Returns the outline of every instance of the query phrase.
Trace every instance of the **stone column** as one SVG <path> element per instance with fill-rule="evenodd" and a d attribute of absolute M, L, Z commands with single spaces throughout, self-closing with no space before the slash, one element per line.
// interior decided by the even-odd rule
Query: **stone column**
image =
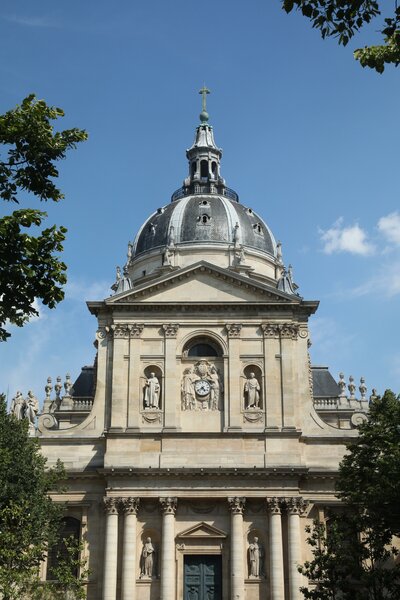
<path fill-rule="evenodd" d="M 136 600 L 136 575 L 137 571 L 136 556 L 136 537 L 137 515 L 140 498 L 129 497 L 121 499 L 121 507 L 124 514 L 123 549 L 122 550 L 122 567 L 121 590 L 121 600 Z"/>
<path fill-rule="evenodd" d="M 104 503 L 106 514 L 106 520 L 105 543 L 104 550 L 103 585 L 103 600 L 116 600 L 117 586 L 118 536 L 118 510 L 119 498 L 105 497 Z"/>
<path fill-rule="evenodd" d="M 302 600 L 303 596 L 299 590 L 300 586 L 303 584 L 302 575 L 298 572 L 297 567 L 302 563 L 301 550 L 301 542 L 300 517 L 306 508 L 306 504 L 301 496 L 296 498 L 289 498 L 286 502 L 288 514 L 288 551 L 289 573 L 289 580 L 290 600 Z"/>
<path fill-rule="evenodd" d="M 173 497 L 166 497 L 159 499 L 163 515 L 162 528 L 161 555 L 161 575 L 160 600 L 175 600 L 176 575 L 175 570 L 175 514 L 177 506 L 177 498 Z"/>
<path fill-rule="evenodd" d="M 226 391 L 225 398 L 230 402 L 227 408 L 229 411 L 229 430 L 238 430 L 242 429 L 242 391 L 241 389 L 242 385 L 240 375 L 241 371 L 240 354 L 240 336 L 242 325 L 239 323 L 227 323 L 225 326 L 227 331 L 229 343 L 228 372 L 229 380 L 229 387 Z"/>
<path fill-rule="evenodd" d="M 133 430 L 137 430 L 141 424 L 139 420 L 140 416 L 140 409 L 143 408 L 143 381 L 140 377 L 141 336 L 144 326 L 142 323 L 134 323 L 130 328 L 129 353 L 128 402 L 128 429 Z"/>
<path fill-rule="evenodd" d="M 284 600 L 284 581 L 283 558 L 282 530 L 281 515 L 281 498 L 274 497 L 267 499 L 267 508 L 269 512 L 269 526 L 270 566 L 270 594 L 271 600 Z"/>
<path fill-rule="evenodd" d="M 243 516 L 246 499 L 242 497 L 230 497 L 228 501 L 231 513 L 230 552 L 230 563 L 231 569 L 230 573 L 231 591 L 231 600 L 244 600 L 245 596 L 244 583 L 244 551 L 243 528 Z"/>
<path fill-rule="evenodd" d="M 173 431 L 180 428 L 180 409 L 181 401 L 178 386 L 178 379 L 176 375 L 176 339 L 179 328 L 179 324 L 175 323 L 163 324 L 165 339 L 165 375 L 164 380 L 165 384 L 164 397 L 164 428 Z"/>

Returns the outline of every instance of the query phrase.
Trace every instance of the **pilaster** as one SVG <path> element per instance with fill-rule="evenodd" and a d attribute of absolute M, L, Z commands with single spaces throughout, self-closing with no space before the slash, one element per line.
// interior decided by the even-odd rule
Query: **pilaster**
<path fill-rule="evenodd" d="M 114 498 L 106 497 L 104 500 L 104 507 L 106 514 L 105 536 L 104 553 L 103 582 L 103 600 L 116 600 L 117 586 L 117 573 L 118 555 L 117 551 L 118 545 L 118 512 L 119 498 Z"/>
<path fill-rule="evenodd" d="M 229 392 L 228 396 L 229 400 L 229 424 L 228 429 L 237 430 L 242 430 L 241 409 L 241 404 L 242 400 L 241 396 L 240 375 L 241 366 L 240 359 L 240 337 L 242 325 L 239 323 L 227 323 L 225 326 L 227 331 L 228 339 L 228 366 L 229 388 Z"/>
<path fill-rule="evenodd" d="M 231 589 L 231 596 L 232 600 L 244 600 L 245 596 L 244 581 L 244 551 L 243 528 L 243 516 L 246 499 L 243 497 L 230 497 L 228 500 L 229 507 L 231 514 L 231 534 L 230 538 L 231 542 L 230 547 L 231 569 L 230 575 Z"/>
<path fill-rule="evenodd" d="M 144 328 L 144 323 L 135 323 L 130 326 L 129 347 L 129 367 L 128 410 L 128 428 L 135 430 L 140 429 L 139 420 L 141 404 L 143 400 L 143 393 L 140 384 L 141 380 L 140 375 L 141 336 Z"/>
<path fill-rule="evenodd" d="M 267 498 L 267 509 L 269 513 L 269 526 L 270 538 L 269 542 L 270 550 L 270 596 L 272 600 L 284 600 L 284 581 L 283 554 L 281 508 L 283 499 L 277 497 Z"/>
<path fill-rule="evenodd" d="M 165 375 L 164 379 L 165 383 L 164 404 L 164 429 L 173 431 L 180 428 L 180 398 L 178 378 L 176 376 L 176 340 L 179 327 L 179 323 L 169 323 L 163 325 L 165 339 L 164 344 L 165 352 Z"/>
<path fill-rule="evenodd" d="M 175 553 L 175 515 L 177 507 L 177 497 L 161 497 L 159 500 L 163 517 L 162 524 L 161 564 L 161 577 L 160 600 L 175 600 L 176 576 Z"/>
<path fill-rule="evenodd" d="M 137 515 L 139 507 L 140 499 L 136 497 L 129 497 L 121 499 L 121 511 L 124 515 L 124 530 L 123 535 L 122 558 L 121 593 L 121 600 L 136 600 L 136 573 L 137 569 L 136 562 L 136 556 L 137 552 L 136 545 Z"/>

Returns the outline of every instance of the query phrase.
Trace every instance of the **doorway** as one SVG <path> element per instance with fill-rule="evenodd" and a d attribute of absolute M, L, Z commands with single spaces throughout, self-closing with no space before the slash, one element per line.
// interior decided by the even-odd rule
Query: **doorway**
<path fill-rule="evenodd" d="M 184 600 L 222 600 L 222 564 L 220 555 L 186 555 L 184 558 Z"/>

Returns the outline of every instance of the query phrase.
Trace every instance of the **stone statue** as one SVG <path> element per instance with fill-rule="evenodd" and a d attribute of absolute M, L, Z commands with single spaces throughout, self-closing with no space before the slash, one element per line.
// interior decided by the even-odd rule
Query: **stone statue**
<path fill-rule="evenodd" d="M 193 374 L 191 368 L 184 369 L 183 377 L 181 385 L 182 409 L 185 410 L 196 410 L 196 402 L 194 386 Z"/>
<path fill-rule="evenodd" d="M 167 246 L 163 254 L 163 266 L 171 266 L 172 264 L 172 259 L 174 254 L 172 250 Z"/>
<path fill-rule="evenodd" d="M 249 577 L 259 578 L 261 573 L 261 560 L 263 557 L 263 553 L 262 546 L 258 542 L 258 537 L 254 537 L 253 542 L 249 546 L 248 553 L 249 551 Z"/>
<path fill-rule="evenodd" d="M 153 574 L 154 566 L 155 549 L 153 545 L 150 537 L 146 537 L 146 541 L 143 546 L 141 557 L 141 572 L 140 577 L 152 578 Z"/>
<path fill-rule="evenodd" d="M 235 256 L 236 264 L 239 265 L 244 263 L 245 261 L 246 255 L 243 246 L 239 246 L 235 251 Z"/>
<path fill-rule="evenodd" d="M 217 368 L 213 365 L 210 369 L 208 379 L 211 388 L 210 393 L 210 407 L 209 405 L 210 410 L 218 410 L 219 406 L 220 391 L 221 389 L 220 379 Z"/>
<path fill-rule="evenodd" d="M 159 381 L 154 372 L 150 373 L 150 377 L 146 380 L 145 387 L 144 399 L 145 409 L 151 408 L 155 409 L 159 409 L 159 402 L 160 386 Z"/>
<path fill-rule="evenodd" d="M 17 391 L 15 396 L 12 400 L 10 408 L 10 413 L 12 413 L 18 420 L 22 420 L 25 416 L 25 409 L 26 403 L 21 392 Z"/>
<path fill-rule="evenodd" d="M 246 400 L 246 409 L 251 408 L 259 408 L 260 396 L 260 385 L 258 381 L 255 376 L 255 373 L 251 372 L 249 376 L 245 383 L 244 388 L 244 392 Z"/>
<path fill-rule="evenodd" d="M 31 425 L 35 425 L 35 419 L 39 410 L 39 403 L 37 399 L 31 390 L 29 390 L 27 397 L 25 400 L 25 416 L 28 418 Z"/>

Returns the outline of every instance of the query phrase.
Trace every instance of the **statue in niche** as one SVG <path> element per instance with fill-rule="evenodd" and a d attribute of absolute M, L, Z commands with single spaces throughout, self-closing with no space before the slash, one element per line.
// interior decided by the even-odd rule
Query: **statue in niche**
<path fill-rule="evenodd" d="M 196 410 L 196 401 L 194 385 L 194 380 L 199 378 L 193 373 L 191 368 L 186 368 L 184 371 L 183 377 L 181 385 L 182 399 L 182 410 Z"/>
<path fill-rule="evenodd" d="M 249 578 L 259 578 L 261 574 L 262 570 L 262 559 L 264 554 L 262 547 L 259 543 L 258 537 L 254 537 L 253 542 L 249 546 L 248 552 L 249 556 Z"/>
<path fill-rule="evenodd" d="M 145 384 L 144 397 L 144 401 L 145 409 L 159 409 L 159 403 L 160 385 L 159 381 L 154 372 L 150 373 L 150 377 L 146 380 Z"/>
<path fill-rule="evenodd" d="M 146 541 L 143 545 L 141 556 L 141 569 L 140 578 L 152 578 L 154 569 L 155 561 L 155 549 L 153 545 L 150 537 L 146 537 Z"/>
<path fill-rule="evenodd" d="M 10 413 L 14 415 L 18 420 L 22 420 L 24 418 L 25 414 L 25 400 L 21 392 L 17 391 L 15 396 L 12 400 L 10 408 Z"/>
<path fill-rule="evenodd" d="M 29 421 L 31 425 L 35 425 L 35 419 L 39 410 L 39 403 L 37 398 L 36 398 L 31 390 L 29 390 L 27 397 L 25 400 L 25 416 Z"/>
<path fill-rule="evenodd" d="M 244 393 L 246 400 L 245 404 L 245 408 L 248 409 L 252 408 L 257 409 L 259 408 L 260 398 L 260 385 L 256 377 L 254 372 L 251 372 L 245 383 L 244 388 Z"/>

